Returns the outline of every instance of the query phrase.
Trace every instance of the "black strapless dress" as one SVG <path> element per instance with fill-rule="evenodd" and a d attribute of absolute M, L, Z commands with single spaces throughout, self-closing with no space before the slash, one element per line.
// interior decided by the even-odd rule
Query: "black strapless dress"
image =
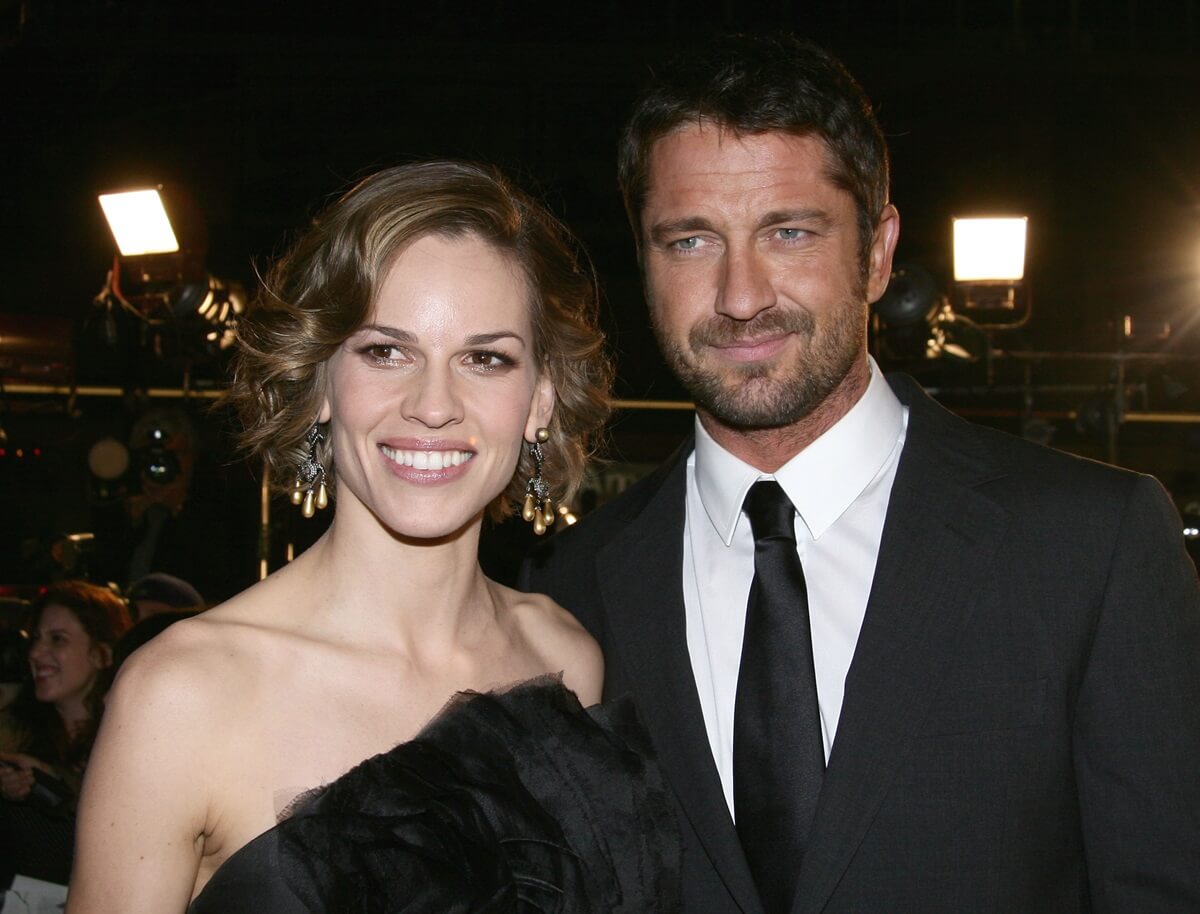
<path fill-rule="evenodd" d="M 671 912 L 679 910 L 681 844 L 672 802 L 631 703 L 626 699 L 585 710 L 557 678 L 545 677 L 500 693 L 462 693 L 413 740 L 362 763 L 334 782 L 302 796 L 278 825 L 237 851 L 221 866 L 189 908 L 189 914 L 415 914 L 419 912 L 557 912 Z"/>

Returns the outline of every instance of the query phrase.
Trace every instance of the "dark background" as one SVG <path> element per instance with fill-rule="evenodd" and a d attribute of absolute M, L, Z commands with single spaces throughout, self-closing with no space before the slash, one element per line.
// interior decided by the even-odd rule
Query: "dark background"
<path fill-rule="evenodd" d="M 945 284 L 950 270 L 950 216 L 974 212 L 1016 212 L 1031 217 L 1028 263 L 1036 310 L 1026 329 L 997 339 L 1001 348 L 1060 352 L 1167 351 L 1176 361 L 1130 368 L 1138 408 L 1186 414 L 1200 407 L 1196 316 L 1200 306 L 1200 1 L 1112 0 L 829 0 L 825 2 L 473 3 L 151 2 L 147 0 L 0 0 L 0 313 L 81 319 L 111 266 L 112 242 L 95 200 L 96 192 L 152 182 L 185 188 L 206 218 L 212 273 L 254 287 L 255 271 L 333 195 L 375 168 L 431 155 L 495 161 L 544 197 L 587 243 L 605 286 L 608 326 L 620 364 L 619 396 L 680 399 L 647 330 L 633 249 L 614 181 L 614 144 L 628 105 L 653 62 L 719 31 L 790 29 L 818 40 L 843 58 L 873 99 L 893 152 L 893 197 L 902 215 L 899 261 L 921 263 Z M 965 412 L 1074 450 L 1160 473 L 1183 505 L 1195 495 L 1196 425 L 1130 422 L 1116 440 L 1103 432 L 1113 381 L 1113 364 L 1048 361 L 1035 362 L 1036 382 L 1047 391 L 1031 404 L 1000 374 L 975 366 L 907 365 Z M 97 436 L 127 432 L 135 403 L 7 394 L 0 408 L 9 443 L 1 464 L 0 584 L 31 574 L 32 558 L 54 534 L 90 523 L 88 484 L 81 456 Z M 614 425 L 618 454 L 638 463 L 653 460 L 689 421 L 687 413 L 649 417 L 625 412 Z M 250 472 L 232 465 L 221 425 L 203 417 L 210 464 L 221 467 L 231 505 L 244 505 L 250 562 L 257 504 Z M 1168 341 L 1117 340 L 1125 314 L 1139 326 L 1173 325 Z M 80 338 L 81 362 L 100 343 Z"/>

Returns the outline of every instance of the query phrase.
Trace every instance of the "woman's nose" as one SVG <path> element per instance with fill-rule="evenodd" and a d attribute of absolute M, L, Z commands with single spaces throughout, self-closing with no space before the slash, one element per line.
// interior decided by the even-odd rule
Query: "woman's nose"
<path fill-rule="evenodd" d="M 462 401 L 456 390 L 454 373 L 448 368 L 438 368 L 430 367 L 419 374 L 404 401 L 403 412 L 405 418 L 435 429 L 455 424 L 463 419 Z"/>

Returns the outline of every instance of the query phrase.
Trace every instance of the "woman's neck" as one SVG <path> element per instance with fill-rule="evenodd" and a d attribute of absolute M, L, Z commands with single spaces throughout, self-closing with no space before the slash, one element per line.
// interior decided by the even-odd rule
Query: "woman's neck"
<path fill-rule="evenodd" d="M 74 741 L 89 725 L 91 716 L 82 697 L 73 697 L 54 704 L 60 718 L 69 741 Z"/>
<path fill-rule="evenodd" d="M 338 624 L 381 643 L 391 642 L 404 650 L 420 643 L 424 651 L 448 648 L 468 637 L 471 630 L 490 620 L 493 608 L 488 582 L 478 565 L 478 543 L 482 517 L 477 517 L 458 531 L 439 540 L 414 540 L 396 536 L 382 526 L 373 515 L 352 511 L 341 511 L 324 536 L 310 550 L 305 562 L 312 593 L 318 595 Z"/>

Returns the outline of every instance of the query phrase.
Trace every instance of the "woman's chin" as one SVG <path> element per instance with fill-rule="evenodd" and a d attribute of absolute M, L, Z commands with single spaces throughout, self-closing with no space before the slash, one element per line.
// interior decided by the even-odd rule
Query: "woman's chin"
<path fill-rule="evenodd" d="M 480 509 L 473 514 L 443 511 L 439 514 L 430 513 L 426 516 L 415 517 L 411 516 L 387 518 L 376 515 L 381 524 L 389 533 L 394 540 L 414 545 L 438 545 L 459 540 L 480 523 L 485 509 Z"/>

